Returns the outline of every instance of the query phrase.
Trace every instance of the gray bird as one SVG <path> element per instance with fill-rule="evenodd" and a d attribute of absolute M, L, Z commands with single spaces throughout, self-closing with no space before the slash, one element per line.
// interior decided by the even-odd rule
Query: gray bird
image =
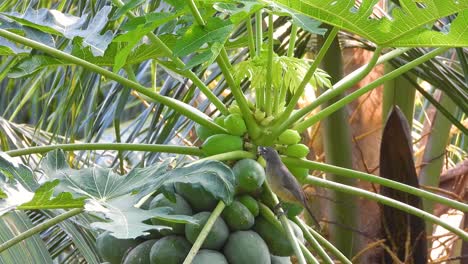
<path fill-rule="evenodd" d="M 266 161 L 266 171 L 267 181 L 274 193 L 283 201 L 289 202 L 298 203 L 302 204 L 306 209 L 311 217 L 314 221 L 318 228 L 319 226 L 317 219 L 313 216 L 312 212 L 308 206 L 307 199 L 304 193 L 302 188 L 296 179 L 282 162 L 279 155 L 276 150 L 270 147 L 264 147 L 260 146 L 258 149 L 259 154 L 263 156 Z"/>

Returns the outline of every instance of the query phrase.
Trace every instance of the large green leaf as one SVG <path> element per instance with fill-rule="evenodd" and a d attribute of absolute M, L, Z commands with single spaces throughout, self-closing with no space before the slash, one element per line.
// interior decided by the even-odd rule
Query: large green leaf
<path fill-rule="evenodd" d="M 174 200 L 175 200 L 174 193 L 178 184 L 189 185 L 195 189 L 200 188 L 209 193 L 215 198 L 221 200 L 228 205 L 232 202 L 234 194 L 234 185 L 235 179 L 232 170 L 221 162 L 215 161 L 206 161 L 168 171 L 165 175 L 166 179 L 160 188 L 161 191 Z"/>
<path fill-rule="evenodd" d="M 190 216 L 180 215 L 171 215 L 172 209 L 168 207 L 162 207 L 149 210 L 144 210 L 134 206 L 138 201 L 138 197 L 129 195 L 124 195 L 106 203 L 96 204 L 89 204 L 87 210 L 91 212 L 96 212 L 103 213 L 108 222 L 95 222 L 91 224 L 92 227 L 105 230 L 110 231 L 113 236 L 123 239 L 134 238 L 144 235 L 149 234 L 147 231 L 152 230 L 157 230 L 172 229 L 167 226 L 147 224 L 143 222 L 152 218 L 156 218 L 172 222 L 185 223 L 198 223 L 195 219 Z"/>
<path fill-rule="evenodd" d="M 142 20 L 137 20 L 137 22 L 132 23 L 132 29 L 129 29 L 129 31 L 117 37 L 112 41 L 117 42 L 126 42 L 127 44 L 124 48 L 120 49 L 118 53 L 114 56 L 115 65 L 113 70 L 116 72 L 126 64 L 128 56 L 131 54 L 132 50 L 137 44 L 141 39 L 144 36 L 151 32 L 156 28 L 161 25 L 174 19 L 179 16 L 179 14 L 163 13 L 154 13 L 146 15 Z M 140 21 L 140 24 L 136 23 Z"/>
<path fill-rule="evenodd" d="M 135 173 L 135 170 L 124 176 L 114 173 L 111 169 L 103 168 L 86 168 L 79 170 L 71 169 L 66 162 L 65 156 L 62 150 L 55 150 L 48 153 L 41 163 L 42 168 L 48 177 L 61 180 L 59 189 L 70 191 L 98 201 L 108 201 L 133 192 L 138 192 L 144 187 L 155 182 L 161 181 L 159 176 L 165 174 L 169 161 L 162 162 L 152 166 L 143 173 Z"/>
<path fill-rule="evenodd" d="M 372 41 L 380 46 L 397 47 L 424 46 L 468 46 L 468 34 L 466 25 L 468 22 L 468 1 L 442 0 L 428 0 L 424 1 L 400 0 L 401 8 L 395 8 L 392 12 L 392 19 L 385 18 L 379 19 L 373 18 L 372 14 L 374 6 L 380 1 L 376 0 L 363 0 L 361 4 L 358 8 L 354 7 L 356 1 L 316 0 L 274 0 L 275 3 L 282 4 L 295 11 L 340 28 L 357 34 Z M 450 31 L 446 33 L 439 32 L 432 30 L 432 24 L 437 20 L 458 13 L 458 16 L 452 23 Z"/>
<path fill-rule="evenodd" d="M 174 55 L 179 56 L 185 56 L 194 52 L 198 50 L 202 45 L 206 44 L 210 44 L 219 43 L 223 44 L 227 39 L 234 28 L 233 24 L 228 21 L 224 21 L 218 18 L 212 18 L 207 21 L 207 23 L 205 27 L 195 24 L 190 27 L 185 33 L 181 39 L 177 42 L 174 48 Z"/>
<path fill-rule="evenodd" d="M 113 33 L 109 30 L 101 35 L 101 31 L 106 27 L 108 20 L 108 16 L 111 11 L 111 6 L 106 6 L 101 9 L 89 23 L 86 29 L 82 28 L 87 20 L 87 15 L 83 15 L 82 17 L 77 17 L 69 14 L 65 14 L 56 10 L 43 9 L 35 10 L 29 7 L 23 14 L 16 12 L 6 12 L 2 14 L 28 27 L 35 28 L 41 31 L 53 34 L 58 34 L 70 39 L 77 37 L 81 38 L 82 42 L 85 47 L 90 47 L 94 56 L 102 56 L 113 38 Z"/>
<path fill-rule="evenodd" d="M 83 198 L 74 199 L 70 193 L 60 193 L 55 197 L 53 197 L 54 188 L 59 184 L 58 180 L 44 183 L 44 184 L 33 191 L 31 191 L 31 186 L 37 187 L 37 183 L 33 180 L 32 171 L 24 165 L 17 163 L 6 155 L 2 153 L 0 156 L 0 188 L 2 191 L 2 199 L 0 199 L 0 216 L 12 210 L 44 209 L 67 208 L 80 208 L 84 207 L 84 203 Z"/>

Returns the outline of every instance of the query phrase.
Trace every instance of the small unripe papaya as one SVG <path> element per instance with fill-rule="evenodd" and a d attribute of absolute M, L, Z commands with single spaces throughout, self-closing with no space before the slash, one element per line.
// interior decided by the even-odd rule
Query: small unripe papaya
<path fill-rule="evenodd" d="M 278 138 L 278 142 L 281 144 L 291 145 L 296 144 L 300 142 L 301 138 L 300 134 L 295 130 L 291 129 L 286 129 Z"/>
<path fill-rule="evenodd" d="M 247 130 L 246 125 L 241 115 L 239 114 L 229 114 L 224 121 L 225 128 L 227 129 L 230 134 L 237 136 L 241 136 L 247 132 Z"/>
<path fill-rule="evenodd" d="M 295 144 L 287 146 L 287 147 L 284 153 L 286 155 L 290 157 L 303 158 L 307 156 L 307 155 L 310 151 L 308 147 L 306 145 L 302 144 Z"/>
<path fill-rule="evenodd" d="M 206 127 L 199 124 L 198 123 L 195 127 L 195 131 L 197 136 L 202 140 L 204 141 L 205 140 L 209 137 L 215 134 L 216 134 L 216 132 Z"/>
<path fill-rule="evenodd" d="M 202 152 L 207 156 L 219 154 L 232 151 L 243 150 L 243 141 L 241 137 L 237 136 L 230 135 L 224 134 L 216 134 L 208 137 L 201 147 Z"/>

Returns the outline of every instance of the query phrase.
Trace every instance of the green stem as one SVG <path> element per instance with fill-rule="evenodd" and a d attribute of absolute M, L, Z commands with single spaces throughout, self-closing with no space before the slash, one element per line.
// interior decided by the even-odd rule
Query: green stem
<path fill-rule="evenodd" d="M 425 220 L 441 226 L 457 235 L 464 240 L 468 240 L 468 234 L 464 231 L 457 227 L 455 227 L 433 215 L 428 213 L 424 211 L 413 207 L 404 203 L 387 197 L 379 194 L 342 184 L 336 183 L 335 182 L 315 177 L 308 176 L 304 182 L 317 186 L 335 190 L 346 193 L 363 197 L 398 209 L 408 213 L 412 214 Z"/>
<path fill-rule="evenodd" d="M 304 256 L 307 261 L 307 263 L 320 264 L 320 263 L 311 253 L 299 240 L 298 242 L 299 246 Z"/>
<path fill-rule="evenodd" d="M 188 254 L 183 263 L 184 264 L 188 264 L 192 263 L 192 262 L 202 245 L 212 228 L 215 222 L 218 218 L 222 212 L 225 207 L 225 204 L 221 201 L 219 201 L 219 202 L 213 211 L 202 229 Z"/>
<path fill-rule="evenodd" d="M 279 215 L 279 219 L 285 231 L 285 233 L 289 241 L 298 260 L 298 264 L 306 264 L 306 261 L 303 255 L 298 242 L 290 225 L 288 219 L 286 215 L 283 211 L 282 208 L 279 208 L 278 213 Z M 274 204 L 279 204 L 279 201 L 275 194 L 272 191 L 267 182 L 264 182 L 265 186 L 264 191 L 268 191 L 267 192 L 273 199 Z"/>
<path fill-rule="evenodd" d="M 262 16 L 262 10 L 260 10 L 255 13 L 255 26 L 256 24 L 255 36 L 256 52 L 257 56 L 260 56 L 262 48 L 263 36 L 262 36 L 263 31 L 262 24 L 263 21 Z M 265 87 L 257 87 L 258 91 L 258 98 L 256 98 L 257 104 L 257 108 L 263 110 L 265 106 Z"/>
<path fill-rule="evenodd" d="M 339 29 L 338 27 L 334 27 L 331 31 L 321 48 L 314 61 L 308 70 L 299 86 L 292 97 L 286 108 L 275 123 L 280 124 L 286 120 L 294 109 L 296 105 L 303 93 L 307 85 L 310 81 L 321 62 L 323 58 L 326 54 L 328 50 L 334 39 L 338 33 Z M 272 137 L 275 138 L 277 137 Z"/>
<path fill-rule="evenodd" d="M 231 151 L 233 152 L 228 152 L 211 156 L 195 161 L 194 163 L 200 163 L 207 160 L 216 160 L 220 161 L 235 160 L 247 158 L 253 159 L 257 156 L 256 155 L 250 152 L 244 151 Z"/>
<path fill-rule="evenodd" d="M 424 198 L 453 208 L 464 212 L 468 212 L 468 205 L 445 197 L 404 184 L 383 178 L 370 174 L 349 169 L 339 167 L 323 163 L 300 159 L 287 157 L 282 157 L 283 162 L 287 165 L 294 166 L 316 170 L 347 177 L 366 181 L 379 184 L 385 186 Z"/>
<path fill-rule="evenodd" d="M 318 242 L 310 233 L 306 228 L 302 222 L 300 222 L 298 217 L 297 216 L 293 218 L 293 220 L 301 229 L 303 233 L 305 238 L 309 243 L 310 245 L 321 258 L 323 261 L 323 263 L 334 264 L 334 262 L 322 247 Z"/>
<path fill-rule="evenodd" d="M 249 134 L 252 138 L 256 138 L 259 134 L 259 130 L 256 122 L 250 110 L 248 105 L 247 100 L 241 90 L 240 86 L 234 79 L 231 72 L 232 67 L 230 63 L 228 55 L 224 47 L 221 50 L 219 55 L 216 60 L 233 95 L 240 109 L 248 130 Z M 192 0 L 187 0 L 189 4 L 190 9 L 198 24 L 204 27 L 206 24 L 201 15 L 194 1 Z"/>
<path fill-rule="evenodd" d="M 256 32 L 255 30 L 256 44 L 256 52 L 257 56 L 260 56 L 261 52 L 262 45 L 263 39 L 263 30 L 262 25 L 263 21 L 262 14 L 262 10 L 260 10 L 255 13 Z"/>
<path fill-rule="evenodd" d="M 252 22 L 249 17 L 246 22 L 247 28 L 248 38 L 249 52 L 250 58 L 254 58 L 256 54 L 255 53 L 255 40 L 253 31 Z"/>
<path fill-rule="evenodd" d="M 205 26 L 206 24 L 201 15 L 201 14 L 198 9 L 194 1 L 192 0 L 187 0 L 190 9 L 198 25 Z"/>
<path fill-rule="evenodd" d="M 288 44 L 288 48 L 287 55 L 289 57 L 293 57 L 294 55 L 294 50 L 297 37 L 298 26 L 296 24 L 292 24 L 291 28 L 290 39 Z"/>
<path fill-rule="evenodd" d="M 306 239 L 310 242 L 308 237 L 312 237 L 317 240 L 320 244 L 333 254 L 341 263 L 346 264 L 351 264 L 351 261 L 340 251 L 331 243 L 326 239 L 319 234 L 319 233 L 309 226 L 306 225 L 300 218 L 296 216 L 293 220 L 300 227 L 304 234 Z"/>
<path fill-rule="evenodd" d="M 69 218 L 79 214 L 83 212 L 83 208 L 76 208 L 78 209 L 73 209 L 55 217 L 48 220 L 28 230 L 9 240 L 0 245 L 0 253 L 28 238 L 55 225 Z"/>
<path fill-rule="evenodd" d="M 201 91 L 216 107 L 219 111 L 225 115 L 228 115 L 229 111 L 222 101 L 205 85 L 195 73 L 188 69 L 182 71 L 181 74 L 183 74 L 193 82 Z M 182 60 L 175 56 L 173 54 L 172 50 L 159 38 L 152 32 L 151 32 L 146 36 L 154 43 L 160 48 L 168 55 L 178 68 L 183 69 L 185 68 L 185 64 Z M 111 0 L 117 7 L 121 7 L 125 4 L 120 0 Z M 127 11 L 126 15 L 130 18 L 134 18 L 136 17 L 131 11 Z"/>
<path fill-rule="evenodd" d="M 294 128 L 300 132 L 305 131 L 309 127 L 313 125 L 322 119 L 366 93 L 375 88 L 381 85 L 385 82 L 399 76 L 415 67 L 420 64 L 424 63 L 437 55 L 449 49 L 444 47 L 442 48 L 438 48 L 406 64 L 363 87 L 348 95 L 342 99 L 320 111 L 320 112 L 308 119 L 303 121 L 295 126 Z"/>
<path fill-rule="evenodd" d="M 269 13 L 268 16 L 268 47 L 267 52 L 268 50 L 267 57 L 266 81 L 265 90 L 266 88 L 265 95 L 265 111 L 267 117 L 272 115 L 272 108 L 276 107 L 276 111 L 278 106 L 277 100 L 280 97 L 276 96 L 272 98 L 273 87 L 272 82 L 273 55 L 273 14 Z"/>
<path fill-rule="evenodd" d="M 381 57 L 377 60 L 378 57 L 381 50 L 381 48 L 377 48 L 368 64 L 361 67 L 338 82 L 330 89 L 323 93 L 318 97 L 309 105 L 299 110 L 295 113 L 290 116 L 286 121 L 282 122 L 277 122 L 278 126 L 275 126 L 272 132 L 272 138 L 277 138 L 283 131 L 287 129 L 293 124 L 315 109 L 317 107 L 335 97 L 341 94 L 360 80 L 369 73 L 376 64 L 382 63 L 395 57 L 400 55 L 409 49 L 400 49 L 392 51 Z"/>
<path fill-rule="evenodd" d="M 250 110 L 246 99 L 238 83 L 234 79 L 230 71 L 231 66 L 229 60 L 226 50 L 223 47 L 217 59 L 218 64 L 222 71 L 226 81 L 231 88 L 231 91 L 240 109 L 248 130 L 249 135 L 253 138 L 257 138 L 260 132 L 257 124 Z"/>
<path fill-rule="evenodd" d="M 9 156 L 13 157 L 17 156 L 28 155 L 39 153 L 43 153 L 51 151 L 57 149 L 61 149 L 66 151 L 85 150 L 106 150 L 129 151 L 143 151 L 158 152 L 173 153 L 189 155 L 199 156 L 203 155 L 202 151 L 197 147 L 188 147 L 173 145 L 174 146 L 162 144 L 161 145 L 155 144 L 146 144 L 124 143 L 83 143 L 81 144 L 61 144 L 42 146 L 30 147 L 22 149 L 11 150 L 6 152 Z"/>
<path fill-rule="evenodd" d="M 209 117 L 197 109 L 189 105 L 182 103 L 176 99 L 158 94 L 138 83 L 129 80 L 119 75 L 86 61 L 69 54 L 43 44 L 23 37 L 0 28 L 0 36 L 5 38 L 33 48 L 44 52 L 52 56 L 75 64 L 106 77 L 112 80 L 116 81 L 124 86 L 129 87 L 142 94 L 147 96 L 152 99 L 171 108 L 192 120 L 200 124 L 222 133 L 227 133 L 227 130 L 213 122 Z"/>

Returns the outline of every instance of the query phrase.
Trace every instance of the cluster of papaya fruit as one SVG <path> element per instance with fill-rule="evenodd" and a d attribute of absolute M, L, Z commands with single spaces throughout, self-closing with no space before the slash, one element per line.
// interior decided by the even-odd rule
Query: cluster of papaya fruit
<path fill-rule="evenodd" d="M 252 159 L 244 159 L 235 163 L 232 169 L 235 179 L 236 196 L 231 204 L 225 207 L 221 215 L 216 220 L 192 263 L 197 264 L 243 264 L 248 263 L 271 264 L 282 264 L 291 263 L 290 257 L 294 252 L 282 228 L 277 219 L 265 215 L 260 208 L 263 201 L 262 186 L 265 180 L 265 172 L 263 167 L 256 161 Z M 148 209 L 163 207 L 172 207 L 172 214 L 183 215 L 189 215 L 196 219 L 198 223 L 181 223 L 167 222 L 155 218 L 151 219 L 151 224 L 170 226 L 172 230 L 161 230 L 143 238 L 120 240 L 106 233 L 101 234 L 97 239 L 97 249 L 104 260 L 114 264 L 153 264 L 157 263 L 166 264 L 179 264 L 183 262 L 218 202 L 209 192 L 192 184 L 180 184 L 175 186 L 175 202 L 171 201 L 162 194 L 157 194 L 148 205 Z M 297 237 L 304 242 L 304 238 L 301 229 L 291 221 L 292 226 Z"/>

